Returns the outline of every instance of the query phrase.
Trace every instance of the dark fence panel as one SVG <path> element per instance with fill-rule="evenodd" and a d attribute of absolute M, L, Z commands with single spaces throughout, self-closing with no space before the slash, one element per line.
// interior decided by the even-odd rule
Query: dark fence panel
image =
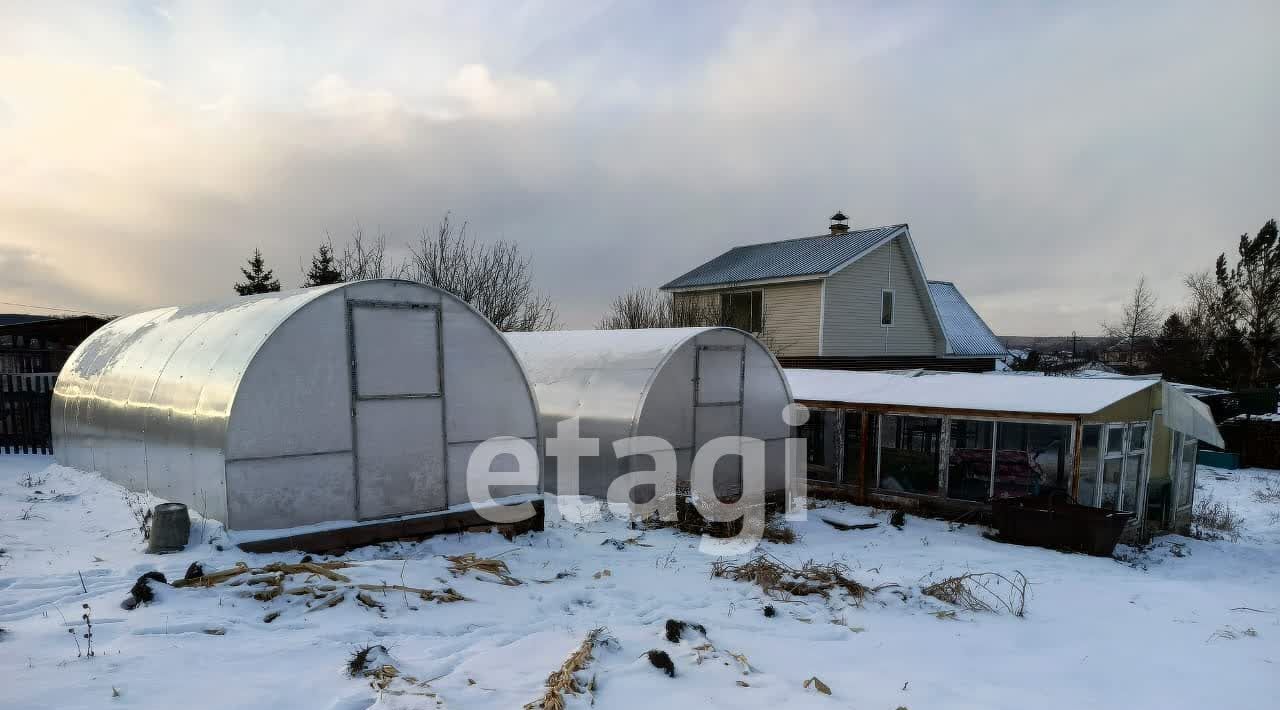
<path fill-rule="evenodd" d="M 1251 418 L 1237 419 L 1221 424 L 1219 428 L 1226 444 L 1227 450 L 1239 454 L 1242 467 L 1280 468 L 1280 421 L 1271 417 L 1256 419 Z"/>
<path fill-rule="evenodd" d="M 0 373 L 0 454 L 52 454 L 50 418 L 52 397 L 56 374 L 47 373 Z"/>

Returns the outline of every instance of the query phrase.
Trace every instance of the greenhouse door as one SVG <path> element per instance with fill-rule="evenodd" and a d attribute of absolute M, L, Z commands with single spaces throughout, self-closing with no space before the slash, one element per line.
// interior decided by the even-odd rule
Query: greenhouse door
<path fill-rule="evenodd" d="M 360 520 L 438 510 L 446 506 L 444 411 L 444 392 L 441 363 L 441 319 L 438 305 L 420 304 L 348 301 L 348 334 L 351 357 L 352 417 L 356 479 L 356 510 Z"/>
<path fill-rule="evenodd" d="M 745 347 L 741 346 L 698 346 L 696 352 L 696 377 L 694 391 L 693 443 L 695 456 L 704 444 L 719 437 L 740 436 L 742 431 L 742 415 Z M 736 456 L 725 456 L 715 463 L 714 489 L 721 498 L 733 497 L 742 493 L 741 472 L 741 459 Z"/>

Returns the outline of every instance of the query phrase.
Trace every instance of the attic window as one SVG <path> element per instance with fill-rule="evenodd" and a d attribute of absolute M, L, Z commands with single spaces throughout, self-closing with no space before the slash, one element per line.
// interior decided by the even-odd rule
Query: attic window
<path fill-rule="evenodd" d="M 895 299 L 895 291 L 887 289 L 882 291 L 882 306 L 881 325 L 886 326 L 890 326 L 894 324 Z"/>

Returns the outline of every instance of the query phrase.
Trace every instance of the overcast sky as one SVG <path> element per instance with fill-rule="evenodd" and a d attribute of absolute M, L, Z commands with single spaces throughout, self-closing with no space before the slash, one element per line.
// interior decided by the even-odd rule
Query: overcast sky
<path fill-rule="evenodd" d="M 536 278 L 571 327 L 590 327 L 613 295 L 630 287 L 659 285 L 734 245 L 822 233 L 832 212 L 843 209 L 856 227 L 908 222 L 930 278 L 955 281 L 999 334 L 1094 333 L 1143 272 L 1166 303 L 1182 299 L 1181 280 L 1280 211 L 1280 3 L 830 3 L 487 3 L 35 2 L 0 0 L 0 300 L 116 313 L 231 296 L 240 263 L 258 245 L 287 287 L 299 285 L 302 263 L 329 232 L 339 242 L 359 223 L 400 248 L 449 210 L 481 238 L 515 240 L 533 256 Z"/>

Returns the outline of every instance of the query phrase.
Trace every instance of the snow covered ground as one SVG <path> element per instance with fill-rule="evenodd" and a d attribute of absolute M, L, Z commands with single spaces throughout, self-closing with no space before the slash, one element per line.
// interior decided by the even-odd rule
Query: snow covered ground
<path fill-rule="evenodd" d="M 50 465 L 47 457 L 0 457 L 0 708 L 368 708 L 518 708 L 540 696 L 547 678 L 593 628 L 605 626 L 618 644 L 598 650 L 584 677 L 595 676 L 595 707 L 607 709 L 706 707 L 885 708 L 1275 708 L 1280 679 L 1280 500 L 1261 500 L 1255 491 L 1280 491 L 1280 472 L 1201 470 L 1199 495 L 1223 502 L 1245 517 L 1244 535 L 1236 542 L 1166 537 L 1147 550 L 1122 549 L 1125 562 L 1000 544 L 982 538 L 982 528 L 911 517 L 900 531 L 866 508 L 838 505 L 811 511 L 809 521 L 791 524 L 801 539 L 793 545 L 766 543 L 761 549 L 791 564 L 840 561 L 865 585 L 898 584 L 857 604 L 843 596 L 773 601 L 748 584 L 710 577 L 712 558 L 698 550 L 697 538 L 669 530 L 649 531 L 621 550 L 604 541 L 639 536 L 616 518 L 575 525 L 550 514 L 548 530 L 508 542 L 497 536 L 473 534 L 359 549 L 346 556 L 359 565 L 340 571 L 356 582 L 458 590 L 468 601 L 437 605 L 400 592 L 378 596 L 381 613 L 348 599 L 335 607 L 309 612 L 299 597 L 263 602 L 241 596 L 244 586 L 161 590 L 158 602 L 125 612 L 119 605 L 140 573 L 153 569 L 178 579 L 194 560 L 211 569 L 299 560 L 299 554 L 249 555 L 226 548 L 217 524 L 195 521 L 188 551 L 160 557 L 146 555 L 122 490 L 98 477 Z M 969 571 L 1023 572 L 1031 583 L 1025 617 L 959 610 L 919 593 L 930 582 Z M 343 674 L 349 655 L 366 644 L 385 645 L 401 672 L 427 682 L 433 695 L 377 695 L 367 682 Z M 523 585 L 505 587 L 484 574 L 453 577 L 442 555 L 467 552 L 503 559 Z M 669 617 L 703 624 L 716 651 L 697 664 L 696 640 L 671 644 L 661 634 Z M 84 604 L 90 604 L 95 657 L 77 656 L 77 633 Z M 676 677 L 663 676 L 642 654 L 665 649 L 675 661 Z M 877 529 L 840 532 L 820 521 L 820 516 L 851 523 L 880 520 Z M 813 675 L 831 688 L 830 697 L 802 685 Z M 730 653 L 743 654 L 752 668 L 747 675 Z M 578 696 L 568 707 L 587 707 L 587 696 Z M 282 613 L 269 625 L 262 618 L 273 609 Z M 771 619 L 761 612 L 767 603 L 778 611 Z"/>

